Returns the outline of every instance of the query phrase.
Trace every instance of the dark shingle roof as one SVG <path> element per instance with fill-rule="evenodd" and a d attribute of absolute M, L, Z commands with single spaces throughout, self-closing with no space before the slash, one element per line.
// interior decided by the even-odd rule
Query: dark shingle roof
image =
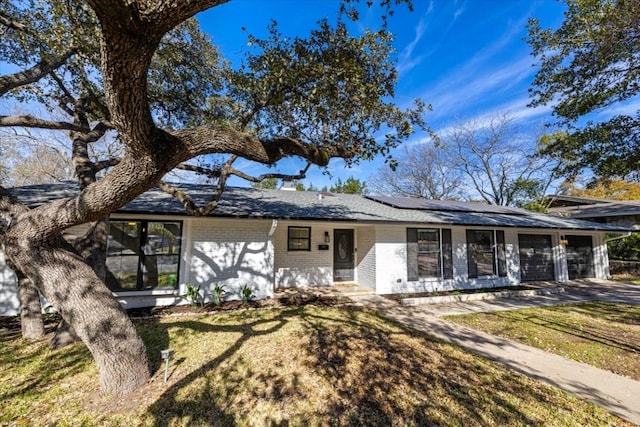
<path fill-rule="evenodd" d="M 586 205 L 553 208 L 549 209 L 550 213 L 573 217 L 574 218 L 596 218 L 630 216 L 640 215 L 640 202 L 634 201 L 616 201 L 614 202 L 608 202 Z"/>
<path fill-rule="evenodd" d="M 491 206 L 477 203 L 435 201 L 340 194 L 329 195 L 325 193 L 254 189 L 232 187 L 225 190 L 218 207 L 211 215 L 222 217 L 316 220 L 359 222 L 370 223 L 374 222 L 506 227 L 593 230 L 618 232 L 631 231 L 626 227 L 595 223 L 543 214 L 517 209 Z M 154 187 L 117 211 L 121 213 L 140 214 L 144 213 L 155 214 L 184 215 L 184 208 L 176 199 Z M 18 187 L 8 190 L 17 198 L 32 207 L 60 198 L 72 197 L 78 194 L 77 184 L 73 182 Z M 197 204 L 206 203 L 213 191 L 213 186 L 194 184 L 176 184 L 194 199 Z"/>

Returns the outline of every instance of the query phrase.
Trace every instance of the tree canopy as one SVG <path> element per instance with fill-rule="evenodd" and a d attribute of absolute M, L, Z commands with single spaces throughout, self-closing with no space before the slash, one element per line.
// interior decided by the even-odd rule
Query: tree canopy
<path fill-rule="evenodd" d="M 366 193 L 366 182 L 360 180 L 352 176 L 350 176 L 343 182 L 339 177 L 335 184 L 330 187 L 330 191 L 334 193 L 357 194 L 362 194 Z"/>
<path fill-rule="evenodd" d="M 20 71 L 0 77 L 0 96 L 41 106 L 42 114 L 0 115 L 0 127 L 46 129 L 69 132 L 74 170 L 82 189 L 78 196 L 28 209 L 0 186 L 0 244 L 11 265 L 27 277 L 73 328 L 88 347 L 98 364 L 102 391 L 124 396 L 149 379 L 146 351 L 130 321 L 101 279 L 60 236 L 70 226 L 100 220 L 155 184 L 179 200 L 189 214 L 202 215 L 215 209 L 230 175 L 255 183 L 268 179 L 303 179 L 310 165 L 327 166 L 332 157 L 344 159 L 348 165 L 378 155 L 387 155 L 390 149 L 410 136 L 416 127 L 425 127 L 423 113 L 427 107 L 422 101 L 403 111 L 392 103 L 397 77 L 392 39 L 385 26 L 351 35 L 347 21 L 358 18 L 353 1 L 344 0 L 337 22 L 322 21 L 308 37 L 284 38 L 274 22 L 266 39 L 250 38 L 252 45 L 240 67 L 234 69 L 222 59 L 208 37 L 201 33 L 193 16 L 204 9 L 221 5 L 225 0 L 144 1 L 100 0 L 55 2 L 0 0 L 0 60 L 18 67 Z M 162 179 L 176 167 L 215 179 L 217 187 L 206 205 L 197 206 L 189 196 Z M 286 158 L 297 158 L 301 165 L 290 174 L 270 173 L 254 176 L 236 167 L 238 159 L 271 166 Z M 103 138 L 111 131 L 122 149 L 101 160 L 91 157 L 91 146 Z M 379 0 L 379 4 L 388 14 L 397 1 Z"/>
<path fill-rule="evenodd" d="M 450 152 L 450 164 L 468 179 L 470 188 L 468 194 L 479 198 L 489 204 L 509 206 L 526 206 L 532 201 L 541 196 L 553 180 L 550 163 L 534 155 L 537 143 L 534 135 L 524 132 L 513 116 L 505 111 L 494 115 L 486 121 L 473 120 L 461 121 L 452 125 L 448 133 L 441 136 L 441 145 Z"/>
<path fill-rule="evenodd" d="M 388 165 L 384 165 L 378 170 L 372 183 L 372 190 L 381 194 L 398 195 L 408 197 L 441 200 L 447 199 L 452 200 L 463 199 L 465 195 L 463 185 L 463 176 L 451 160 L 454 153 L 442 146 L 426 143 L 404 148 L 402 153 L 397 159 L 397 166 L 393 169 Z"/>
<path fill-rule="evenodd" d="M 560 159 L 562 170 L 574 175 L 586 168 L 592 169 L 598 177 L 637 178 L 640 167 L 640 112 L 634 104 L 640 92 L 640 3 L 636 0 L 566 0 L 567 9 L 563 23 L 555 30 L 541 28 L 538 20 L 530 19 L 528 41 L 538 62 L 538 69 L 530 91 L 532 98 L 531 106 L 551 105 L 561 130 L 546 137 L 542 153 Z"/>
<path fill-rule="evenodd" d="M 599 199 L 618 200 L 640 200 L 640 183 L 620 180 L 599 180 L 590 183 L 583 187 L 578 186 L 574 184 L 568 183 L 562 186 L 562 193 L 567 195 L 591 198 Z"/>

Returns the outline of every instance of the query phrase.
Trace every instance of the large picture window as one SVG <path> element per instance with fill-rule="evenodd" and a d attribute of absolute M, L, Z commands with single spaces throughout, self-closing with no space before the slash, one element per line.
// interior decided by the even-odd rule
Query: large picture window
<path fill-rule="evenodd" d="M 290 226 L 288 229 L 288 251 L 311 251 L 311 227 L 299 227 Z"/>
<path fill-rule="evenodd" d="M 467 230 L 467 257 L 469 278 L 475 278 L 485 276 L 493 276 L 506 277 L 506 259 L 504 231 L 500 230 Z"/>
<path fill-rule="evenodd" d="M 176 287 L 178 280 L 181 245 L 182 223 L 175 221 L 117 220 L 111 220 L 107 245 L 107 275 L 106 282 L 111 290 L 145 290 L 157 288 L 163 288 L 172 289 Z"/>
<path fill-rule="evenodd" d="M 407 257 L 408 281 L 416 281 L 422 279 L 449 279 L 453 277 L 451 233 L 451 229 L 407 228 Z"/>

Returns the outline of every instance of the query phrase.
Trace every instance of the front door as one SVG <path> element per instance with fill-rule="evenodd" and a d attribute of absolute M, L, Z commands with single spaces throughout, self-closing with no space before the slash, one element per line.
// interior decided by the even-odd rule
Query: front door
<path fill-rule="evenodd" d="M 334 232 L 334 282 L 354 281 L 354 231 L 351 229 L 336 229 Z"/>

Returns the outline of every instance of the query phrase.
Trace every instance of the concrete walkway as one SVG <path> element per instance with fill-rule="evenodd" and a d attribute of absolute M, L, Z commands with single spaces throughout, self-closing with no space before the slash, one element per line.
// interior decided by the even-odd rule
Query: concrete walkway
<path fill-rule="evenodd" d="M 564 294 L 524 298 L 515 298 L 467 303 L 456 303 L 425 306 L 405 307 L 379 296 L 353 296 L 351 299 L 389 318 L 485 357 L 496 361 L 515 371 L 544 382 L 592 402 L 629 421 L 640 426 L 640 382 L 600 369 L 506 339 L 491 335 L 440 319 L 442 315 L 516 309 L 544 305 L 553 305 L 598 300 L 640 304 L 640 286 L 623 284 L 607 281 L 589 281 L 564 284 L 566 290 Z"/>

